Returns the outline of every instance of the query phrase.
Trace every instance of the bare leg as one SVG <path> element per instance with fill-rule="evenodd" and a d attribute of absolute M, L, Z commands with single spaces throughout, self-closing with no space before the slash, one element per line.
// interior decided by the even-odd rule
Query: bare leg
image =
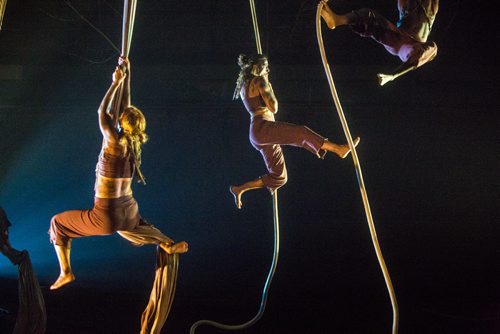
<path fill-rule="evenodd" d="M 53 290 L 57 289 L 75 280 L 75 276 L 73 275 L 70 263 L 70 250 L 72 249 L 62 246 L 54 245 L 56 253 L 60 266 L 60 274 L 57 280 L 51 285 L 50 289 Z"/>
<path fill-rule="evenodd" d="M 230 186 L 230 191 L 234 197 L 235 201 L 235 203 L 238 209 L 241 209 L 242 205 L 241 197 L 244 192 L 248 191 L 253 189 L 264 188 L 265 186 L 261 178 L 259 178 L 245 183 L 239 186 Z"/>
<path fill-rule="evenodd" d="M 343 145 L 339 145 L 331 142 L 327 140 L 326 139 L 324 143 L 321 148 L 321 149 L 332 152 L 338 155 L 340 158 L 344 159 L 350 153 L 350 149 L 349 145 L 345 144 Z M 360 137 L 356 137 L 353 142 L 355 147 L 359 144 L 360 140 Z"/>
<path fill-rule="evenodd" d="M 342 25 L 346 25 L 350 23 L 350 19 L 351 13 L 349 13 L 345 15 L 339 15 L 333 12 L 327 4 L 326 1 L 322 1 L 324 5 L 322 10 L 321 15 L 327 25 L 329 29 L 336 29 L 334 28 Z"/>
<path fill-rule="evenodd" d="M 186 253 L 188 250 L 188 243 L 184 241 L 179 242 L 170 244 L 165 243 L 161 243 L 160 246 L 163 250 L 169 254 L 174 254 L 178 253 L 179 254 Z"/>

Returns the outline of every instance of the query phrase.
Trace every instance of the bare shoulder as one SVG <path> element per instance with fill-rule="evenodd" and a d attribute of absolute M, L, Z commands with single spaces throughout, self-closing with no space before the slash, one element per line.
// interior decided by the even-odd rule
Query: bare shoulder
<path fill-rule="evenodd" d="M 248 84 L 249 86 L 248 88 L 250 97 L 251 96 L 255 96 L 258 95 L 260 91 L 263 87 L 262 85 L 263 83 L 263 79 L 260 77 L 255 77 L 251 79 Z"/>

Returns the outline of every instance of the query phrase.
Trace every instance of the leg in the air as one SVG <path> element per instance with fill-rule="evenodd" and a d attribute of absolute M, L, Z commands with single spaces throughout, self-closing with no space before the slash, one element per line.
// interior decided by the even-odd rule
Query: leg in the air
<path fill-rule="evenodd" d="M 230 186 L 230 191 L 233 196 L 234 196 L 236 207 L 240 210 L 242 206 L 242 202 L 241 197 L 244 192 L 254 189 L 264 188 L 266 186 L 265 185 L 261 178 L 257 178 L 257 179 L 247 182 L 239 186 L 235 186 L 235 185 Z"/>
<path fill-rule="evenodd" d="M 323 8 L 321 12 L 321 15 L 323 19 L 327 25 L 329 29 L 334 29 L 339 26 L 346 25 L 350 24 L 352 22 L 352 18 L 353 14 L 352 13 L 348 13 L 344 15 L 340 15 L 333 12 L 326 2 L 327 1 L 321 0 L 322 3 L 323 1 Z"/>
<path fill-rule="evenodd" d="M 53 290 L 57 289 L 75 280 L 75 277 L 72 271 L 70 261 L 70 253 L 71 249 L 67 247 L 56 245 L 54 246 L 56 253 L 60 266 L 60 274 L 57 280 L 51 285 L 50 289 Z"/>
<path fill-rule="evenodd" d="M 333 143 L 327 140 L 326 139 L 321 148 L 321 149 L 332 152 L 336 154 L 341 158 L 344 159 L 350 152 L 351 151 L 349 145 L 345 144 L 341 145 Z M 359 144 L 360 140 L 360 137 L 356 137 L 353 142 L 355 147 Z"/>

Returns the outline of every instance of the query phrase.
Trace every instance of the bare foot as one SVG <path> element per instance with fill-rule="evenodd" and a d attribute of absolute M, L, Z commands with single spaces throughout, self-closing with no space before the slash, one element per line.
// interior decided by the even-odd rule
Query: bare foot
<path fill-rule="evenodd" d="M 67 274 L 61 274 L 55 282 L 51 285 L 50 290 L 54 290 L 58 289 L 63 286 L 74 281 L 75 279 L 75 277 L 72 272 Z"/>
<path fill-rule="evenodd" d="M 345 145 L 340 145 L 339 144 L 340 148 L 339 156 L 343 159 L 347 157 L 351 150 L 348 144 L 343 144 Z M 358 145 L 360 141 L 360 137 L 357 137 L 353 142 L 355 148 Z"/>
<path fill-rule="evenodd" d="M 188 250 L 188 243 L 184 241 L 180 241 L 182 242 L 179 242 L 168 245 L 165 243 L 160 244 L 160 247 L 164 250 L 169 254 L 179 254 L 186 253 Z"/>
<path fill-rule="evenodd" d="M 378 73 L 377 76 L 379 85 L 382 86 L 386 84 L 388 82 L 394 80 L 394 76 L 386 74 L 380 73 Z"/>
<path fill-rule="evenodd" d="M 326 2 L 322 0 L 323 6 L 321 13 L 321 15 L 329 29 L 334 29 L 336 26 L 335 18 L 335 14 L 333 12 L 329 7 Z"/>
<path fill-rule="evenodd" d="M 230 186 L 230 189 L 229 189 L 231 193 L 234 197 L 235 201 L 235 203 L 238 209 L 241 209 L 242 205 L 241 196 L 241 192 L 237 186 Z"/>

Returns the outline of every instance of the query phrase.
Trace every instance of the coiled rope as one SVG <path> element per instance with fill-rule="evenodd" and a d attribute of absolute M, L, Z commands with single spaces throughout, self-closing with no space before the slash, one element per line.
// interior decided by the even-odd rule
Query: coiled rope
<path fill-rule="evenodd" d="M 397 302 L 394 290 L 389 273 L 387 268 L 380 248 L 367 194 L 364 183 L 360 163 L 357 154 L 341 104 L 334 84 L 330 68 L 327 60 L 323 42 L 321 26 L 321 12 L 324 6 L 322 2 L 319 2 L 316 15 L 316 27 L 318 43 L 325 71 L 330 88 L 331 93 L 346 137 L 348 142 L 356 171 L 360 190 L 367 220 L 375 252 L 383 274 L 389 294 L 393 311 L 393 322 L 392 333 L 397 334 L 398 330 L 399 314 Z"/>

